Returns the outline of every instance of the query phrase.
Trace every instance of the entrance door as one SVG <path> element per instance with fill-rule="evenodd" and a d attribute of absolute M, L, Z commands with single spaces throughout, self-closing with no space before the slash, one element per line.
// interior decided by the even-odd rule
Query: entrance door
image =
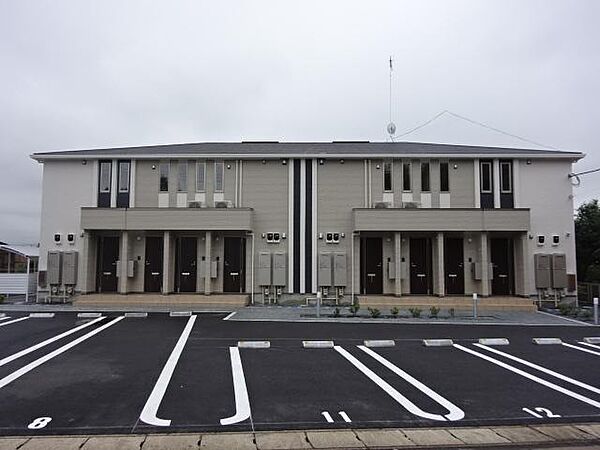
<path fill-rule="evenodd" d="M 197 255 L 197 239 L 194 237 L 179 237 L 177 240 L 176 250 L 175 287 L 176 292 L 196 292 Z"/>
<path fill-rule="evenodd" d="M 382 269 L 383 261 L 383 257 L 382 238 L 376 237 L 372 238 L 365 238 L 361 240 L 361 289 L 364 294 L 383 294 L 383 273 Z"/>
<path fill-rule="evenodd" d="M 239 293 L 244 291 L 245 283 L 245 239 L 238 237 L 225 237 L 224 242 L 224 267 L 223 292 Z"/>
<path fill-rule="evenodd" d="M 460 295 L 464 294 L 464 272 L 463 249 L 463 238 L 445 238 L 444 243 L 444 261 L 445 283 L 446 294 L 451 295 Z"/>
<path fill-rule="evenodd" d="M 108 292 L 117 292 L 117 262 L 119 259 L 119 237 L 105 236 L 98 237 L 97 264 L 96 290 L 101 293 Z"/>
<path fill-rule="evenodd" d="M 430 294 L 432 285 L 431 266 L 431 242 L 429 238 L 410 238 L 410 288 L 411 294 Z"/>
<path fill-rule="evenodd" d="M 144 287 L 144 292 L 161 292 L 163 264 L 163 237 L 146 237 L 145 254 L 145 264 Z"/>
<path fill-rule="evenodd" d="M 513 272 L 513 249 L 512 240 L 507 238 L 493 238 L 491 241 L 491 261 L 493 269 L 492 290 L 492 295 L 511 295 L 514 293 Z"/>

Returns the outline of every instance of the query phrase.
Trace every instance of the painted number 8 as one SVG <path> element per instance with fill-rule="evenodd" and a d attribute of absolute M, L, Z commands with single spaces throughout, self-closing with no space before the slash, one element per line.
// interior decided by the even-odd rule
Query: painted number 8
<path fill-rule="evenodd" d="M 28 429 L 40 429 L 46 427 L 48 424 L 52 419 L 51 417 L 39 417 L 34 420 L 28 425 Z"/>

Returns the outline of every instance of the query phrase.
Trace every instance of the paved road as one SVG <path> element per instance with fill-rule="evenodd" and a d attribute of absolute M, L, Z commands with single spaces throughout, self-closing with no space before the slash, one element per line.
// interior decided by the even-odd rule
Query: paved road
<path fill-rule="evenodd" d="M 225 314 L 201 314 L 188 317 L 170 317 L 166 314 L 150 314 L 146 319 L 113 315 L 82 319 L 71 313 L 57 313 L 53 318 L 29 318 L 25 313 L 12 313 L 0 321 L 0 435 L 250 430 L 522 424 L 600 421 L 600 347 L 581 344 L 583 337 L 600 336 L 599 327 L 537 327 L 429 325 L 242 322 L 223 321 Z M 453 338 L 454 346 L 425 347 L 422 339 Z M 478 338 L 506 337 L 511 343 L 503 346 L 479 345 Z M 302 341 L 333 340 L 334 348 L 303 348 Z M 269 341 L 270 348 L 238 348 L 238 341 Z M 533 337 L 560 337 L 563 344 L 533 345 Z M 394 340 L 394 347 L 366 347 L 363 340 Z"/>

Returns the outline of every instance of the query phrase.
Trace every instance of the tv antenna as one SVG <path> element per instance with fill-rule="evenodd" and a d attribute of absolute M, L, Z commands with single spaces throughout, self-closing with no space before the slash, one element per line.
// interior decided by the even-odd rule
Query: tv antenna
<path fill-rule="evenodd" d="M 396 131 L 396 126 L 392 120 L 392 82 L 393 64 L 393 60 L 390 55 L 389 64 L 389 121 L 387 126 L 387 130 L 389 137 L 392 142 L 394 141 L 394 135 Z"/>

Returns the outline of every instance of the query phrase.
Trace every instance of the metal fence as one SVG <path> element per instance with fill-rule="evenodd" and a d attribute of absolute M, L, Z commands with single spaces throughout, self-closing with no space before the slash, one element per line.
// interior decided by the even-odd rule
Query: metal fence
<path fill-rule="evenodd" d="M 584 306 L 588 306 L 592 305 L 593 298 L 597 297 L 600 298 L 600 283 L 592 283 L 582 282 L 578 284 L 577 289 L 579 305 Z"/>

